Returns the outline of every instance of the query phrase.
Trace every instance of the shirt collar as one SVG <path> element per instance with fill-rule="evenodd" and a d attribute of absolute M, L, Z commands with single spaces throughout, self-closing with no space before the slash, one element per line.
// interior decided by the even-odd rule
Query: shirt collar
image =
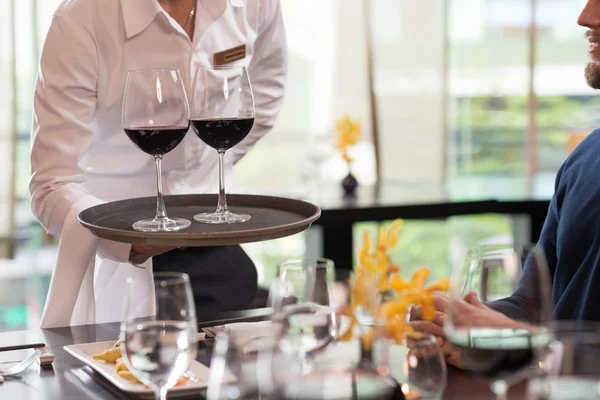
<path fill-rule="evenodd" d="M 121 4 L 126 34 L 128 39 L 138 34 L 147 28 L 156 17 L 158 13 L 162 12 L 162 8 L 157 0 L 121 0 Z M 228 2 L 225 0 L 198 0 L 197 13 L 200 9 L 209 15 L 211 20 L 215 20 L 225 12 Z M 245 4 L 245 0 L 228 0 L 233 7 L 243 7 Z"/>
<path fill-rule="evenodd" d="M 128 39 L 138 34 L 148 27 L 155 18 L 157 14 L 161 12 L 162 8 L 157 0 L 121 0 L 121 6 L 123 15 L 123 19 L 126 33 Z"/>

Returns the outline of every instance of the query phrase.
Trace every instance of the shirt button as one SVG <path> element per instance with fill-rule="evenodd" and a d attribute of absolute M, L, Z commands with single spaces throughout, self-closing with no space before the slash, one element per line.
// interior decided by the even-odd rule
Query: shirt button
<path fill-rule="evenodd" d="M 179 183 L 176 183 L 174 186 L 176 190 L 179 190 L 181 186 Z"/>

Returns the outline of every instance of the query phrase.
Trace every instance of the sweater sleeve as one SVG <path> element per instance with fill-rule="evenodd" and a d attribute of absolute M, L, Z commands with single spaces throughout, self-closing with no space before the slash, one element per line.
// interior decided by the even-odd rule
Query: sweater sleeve
<path fill-rule="evenodd" d="M 514 293 L 510 296 L 502 299 L 487 303 L 491 308 L 517 320 L 535 323 L 539 323 L 541 314 L 539 312 L 540 308 L 537 302 L 540 297 L 536 295 L 538 290 L 544 289 L 539 284 L 542 271 L 538 267 L 544 267 L 531 251 L 525 261 L 522 273 Z M 548 213 L 543 226 L 539 241 L 536 245 L 537 249 L 541 250 L 547 262 L 549 277 L 542 277 L 550 280 L 556 270 L 557 260 L 557 233 L 560 215 L 560 206 L 564 197 L 565 188 L 561 181 L 561 177 L 565 167 L 565 162 L 558 171 L 555 182 L 555 192 L 550 203 Z"/>

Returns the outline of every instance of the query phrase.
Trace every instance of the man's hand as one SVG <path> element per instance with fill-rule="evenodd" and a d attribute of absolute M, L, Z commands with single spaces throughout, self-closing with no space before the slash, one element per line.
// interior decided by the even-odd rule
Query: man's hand
<path fill-rule="evenodd" d="M 142 264 L 151 257 L 162 254 L 177 248 L 177 247 L 148 246 L 146 245 L 132 245 L 129 258 L 129 262 L 133 264 L 138 265 Z"/>
<path fill-rule="evenodd" d="M 449 301 L 445 296 L 434 294 L 434 305 L 436 309 L 436 313 L 434 319 L 430 321 L 423 320 L 420 307 L 412 307 L 410 313 L 410 325 L 417 331 L 428 333 L 434 335 L 443 354 L 447 363 L 462 369 L 460 361 L 460 350 L 452 345 L 446 340 L 443 327 L 448 318 L 447 313 Z"/>
<path fill-rule="evenodd" d="M 461 300 L 455 301 L 453 313 L 455 326 L 511 328 L 527 328 L 526 324 L 514 320 L 497 311 L 491 309 L 481 302 L 475 292 L 470 292 Z M 433 321 L 424 321 L 421 315 L 421 311 L 419 307 L 412 307 L 410 314 L 410 323 L 415 330 L 432 334 L 436 336 L 438 343 L 444 354 L 448 363 L 461 368 L 460 357 L 460 350 L 451 345 L 446 339 L 443 328 L 448 319 L 448 314 L 450 311 L 450 301 L 445 295 L 434 294 L 434 305 L 436 309 L 436 314 Z"/>

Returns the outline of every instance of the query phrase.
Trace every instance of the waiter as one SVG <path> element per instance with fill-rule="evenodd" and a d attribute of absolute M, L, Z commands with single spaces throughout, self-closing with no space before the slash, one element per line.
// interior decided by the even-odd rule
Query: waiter
<path fill-rule="evenodd" d="M 229 152 L 225 162 L 226 174 L 230 177 L 232 166 L 273 126 L 282 102 L 287 62 L 285 34 L 278 0 L 67 0 L 58 7 L 44 45 L 34 97 L 30 186 L 33 213 L 49 233 L 61 237 L 42 321 L 42 328 L 116 321 L 121 319 L 127 277 L 147 282 L 148 290 L 138 294 L 140 303 L 153 296 L 152 270 L 185 272 L 190 275 L 198 312 L 221 311 L 252 307 L 257 284 L 256 268 L 239 246 L 175 249 L 130 245 L 97 238 L 77 223 L 77 215 L 86 208 L 110 201 L 155 195 L 153 159 L 137 149 L 124 133 L 121 121 L 123 96 L 128 70 L 144 68 L 179 68 L 190 94 L 191 78 L 199 65 L 212 65 L 216 54 L 234 53 L 232 64 L 247 66 L 253 87 L 256 108 L 255 125 L 247 138 Z M 216 192 L 217 179 L 217 153 L 189 133 L 180 145 L 163 159 L 165 194 Z"/>

